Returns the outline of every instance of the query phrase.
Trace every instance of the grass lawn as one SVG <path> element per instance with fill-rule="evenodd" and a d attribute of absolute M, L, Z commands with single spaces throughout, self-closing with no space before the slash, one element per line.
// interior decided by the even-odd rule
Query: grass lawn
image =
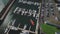
<path fill-rule="evenodd" d="M 45 32 L 47 34 L 55 34 L 55 32 L 60 32 L 60 29 L 59 31 L 56 27 L 45 24 L 42 24 L 41 26 L 43 30 L 43 32 Z"/>

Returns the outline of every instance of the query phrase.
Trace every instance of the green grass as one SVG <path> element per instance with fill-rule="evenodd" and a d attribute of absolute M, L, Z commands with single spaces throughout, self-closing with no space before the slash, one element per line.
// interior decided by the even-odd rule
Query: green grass
<path fill-rule="evenodd" d="M 60 32 L 60 29 L 59 31 L 56 27 L 45 24 L 42 24 L 41 26 L 43 30 L 43 32 L 45 32 L 47 34 L 55 34 L 55 32 Z"/>

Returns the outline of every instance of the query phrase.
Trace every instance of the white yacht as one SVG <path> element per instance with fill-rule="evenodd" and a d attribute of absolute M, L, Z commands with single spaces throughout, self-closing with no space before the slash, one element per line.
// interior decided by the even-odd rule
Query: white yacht
<path fill-rule="evenodd" d="M 5 33 L 9 32 L 8 31 L 8 28 L 6 28 L 4 32 Z"/>
<path fill-rule="evenodd" d="M 13 26 L 16 21 L 16 19 L 14 19 L 12 23 Z"/>
<path fill-rule="evenodd" d="M 27 1 L 23 1 L 24 4 L 28 2 Z"/>
<path fill-rule="evenodd" d="M 17 6 L 13 13 L 17 13 L 15 12 L 20 8 L 18 7 Z"/>
<path fill-rule="evenodd" d="M 19 10 L 18 9 L 17 14 L 19 14 L 22 10 L 20 7 Z"/>
<path fill-rule="evenodd" d="M 27 28 L 27 24 L 26 26 L 25 24 L 23 29 L 25 30 Z"/>
<path fill-rule="evenodd" d="M 23 15 L 25 11 L 22 11 L 21 15 Z"/>

